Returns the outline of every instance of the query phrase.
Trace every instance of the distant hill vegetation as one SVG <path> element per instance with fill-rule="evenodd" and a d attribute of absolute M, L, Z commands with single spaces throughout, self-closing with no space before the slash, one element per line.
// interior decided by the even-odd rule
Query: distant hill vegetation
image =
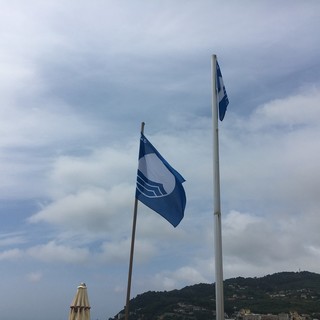
<path fill-rule="evenodd" d="M 301 314 L 308 314 L 312 318 L 316 318 L 320 319 L 320 274 L 304 271 L 302 272 L 282 272 L 258 278 L 245 278 L 241 277 L 233 278 L 224 281 L 225 311 L 229 317 L 234 317 L 242 309 L 250 309 L 251 313 L 264 314 L 274 314 L 294 312 Z M 198 320 L 212 318 L 215 308 L 215 285 L 201 283 L 178 290 L 159 292 L 150 291 L 139 295 L 130 301 L 130 320 L 147 319 L 147 320 L 166 319 L 180 319 L 181 309 L 185 310 L 192 309 L 190 318 Z M 124 310 L 121 310 L 120 315 L 124 314 Z"/>

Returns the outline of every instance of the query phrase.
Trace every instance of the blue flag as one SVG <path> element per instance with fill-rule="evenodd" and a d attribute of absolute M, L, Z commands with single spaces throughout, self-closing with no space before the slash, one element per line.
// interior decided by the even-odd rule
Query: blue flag
<path fill-rule="evenodd" d="M 222 75 L 221 72 L 218 62 L 216 67 L 217 71 L 217 92 L 219 108 L 219 119 L 222 121 L 225 115 L 229 102 L 225 87 L 223 81 Z"/>
<path fill-rule="evenodd" d="M 186 196 L 182 184 L 185 180 L 176 170 L 171 167 L 168 163 L 141 132 L 139 156 L 139 162 L 137 175 L 136 198 L 147 206 L 161 215 L 175 227 L 178 225 L 184 216 L 184 212 L 186 204 Z"/>

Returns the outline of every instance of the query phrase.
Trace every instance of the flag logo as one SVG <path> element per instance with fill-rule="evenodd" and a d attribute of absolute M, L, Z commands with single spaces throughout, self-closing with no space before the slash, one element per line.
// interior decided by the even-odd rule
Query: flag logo
<path fill-rule="evenodd" d="M 138 174 L 137 179 L 137 189 L 145 196 L 151 198 L 163 197 L 169 194 L 174 190 L 175 186 L 175 178 L 165 166 L 162 161 L 158 158 L 156 154 L 152 153 L 146 155 L 139 160 Z M 156 171 L 148 171 L 148 168 L 156 168 Z"/>
<path fill-rule="evenodd" d="M 139 162 L 137 175 L 136 192 L 136 198 L 147 206 L 161 215 L 175 227 L 179 224 L 183 217 L 186 203 L 186 198 L 184 189 L 182 183 L 186 180 L 173 168 L 168 163 L 148 140 L 143 134 L 141 134 L 139 156 Z"/>
<path fill-rule="evenodd" d="M 216 81 L 217 85 L 217 93 L 219 108 L 219 119 L 222 121 L 225 115 L 229 101 L 226 91 L 223 81 L 221 70 L 219 66 L 218 61 L 216 66 L 217 72 L 217 77 Z"/>

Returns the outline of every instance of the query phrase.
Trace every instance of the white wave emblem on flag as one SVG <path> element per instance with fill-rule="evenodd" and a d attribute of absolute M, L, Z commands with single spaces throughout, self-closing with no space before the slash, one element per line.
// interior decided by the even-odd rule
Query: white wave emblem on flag
<path fill-rule="evenodd" d="M 138 173 L 137 184 L 137 189 L 145 196 L 149 198 L 154 198 L 163 197 L 169 194 L 174 190 L 176 182 L 174 176 L 167 168 L 155 153 L 150 153 L 139 159 Z"/>
<path fill-rule="evenodd" d="M 218 87 L 218 99 L 219 103 L 221 102 L 226 95 L 226 91 L 224 85 L 222 77 L 219 76 L 218 79 L 219 82 Z"/>

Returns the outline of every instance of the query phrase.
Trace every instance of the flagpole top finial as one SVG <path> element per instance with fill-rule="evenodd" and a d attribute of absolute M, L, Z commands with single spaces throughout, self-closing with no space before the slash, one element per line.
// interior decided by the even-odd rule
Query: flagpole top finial
<path fill-rule="evenodd" d="M 144 133 L 144 130 L 145 122 L 142 122 L 141 125 L 141 133 Z"/>

